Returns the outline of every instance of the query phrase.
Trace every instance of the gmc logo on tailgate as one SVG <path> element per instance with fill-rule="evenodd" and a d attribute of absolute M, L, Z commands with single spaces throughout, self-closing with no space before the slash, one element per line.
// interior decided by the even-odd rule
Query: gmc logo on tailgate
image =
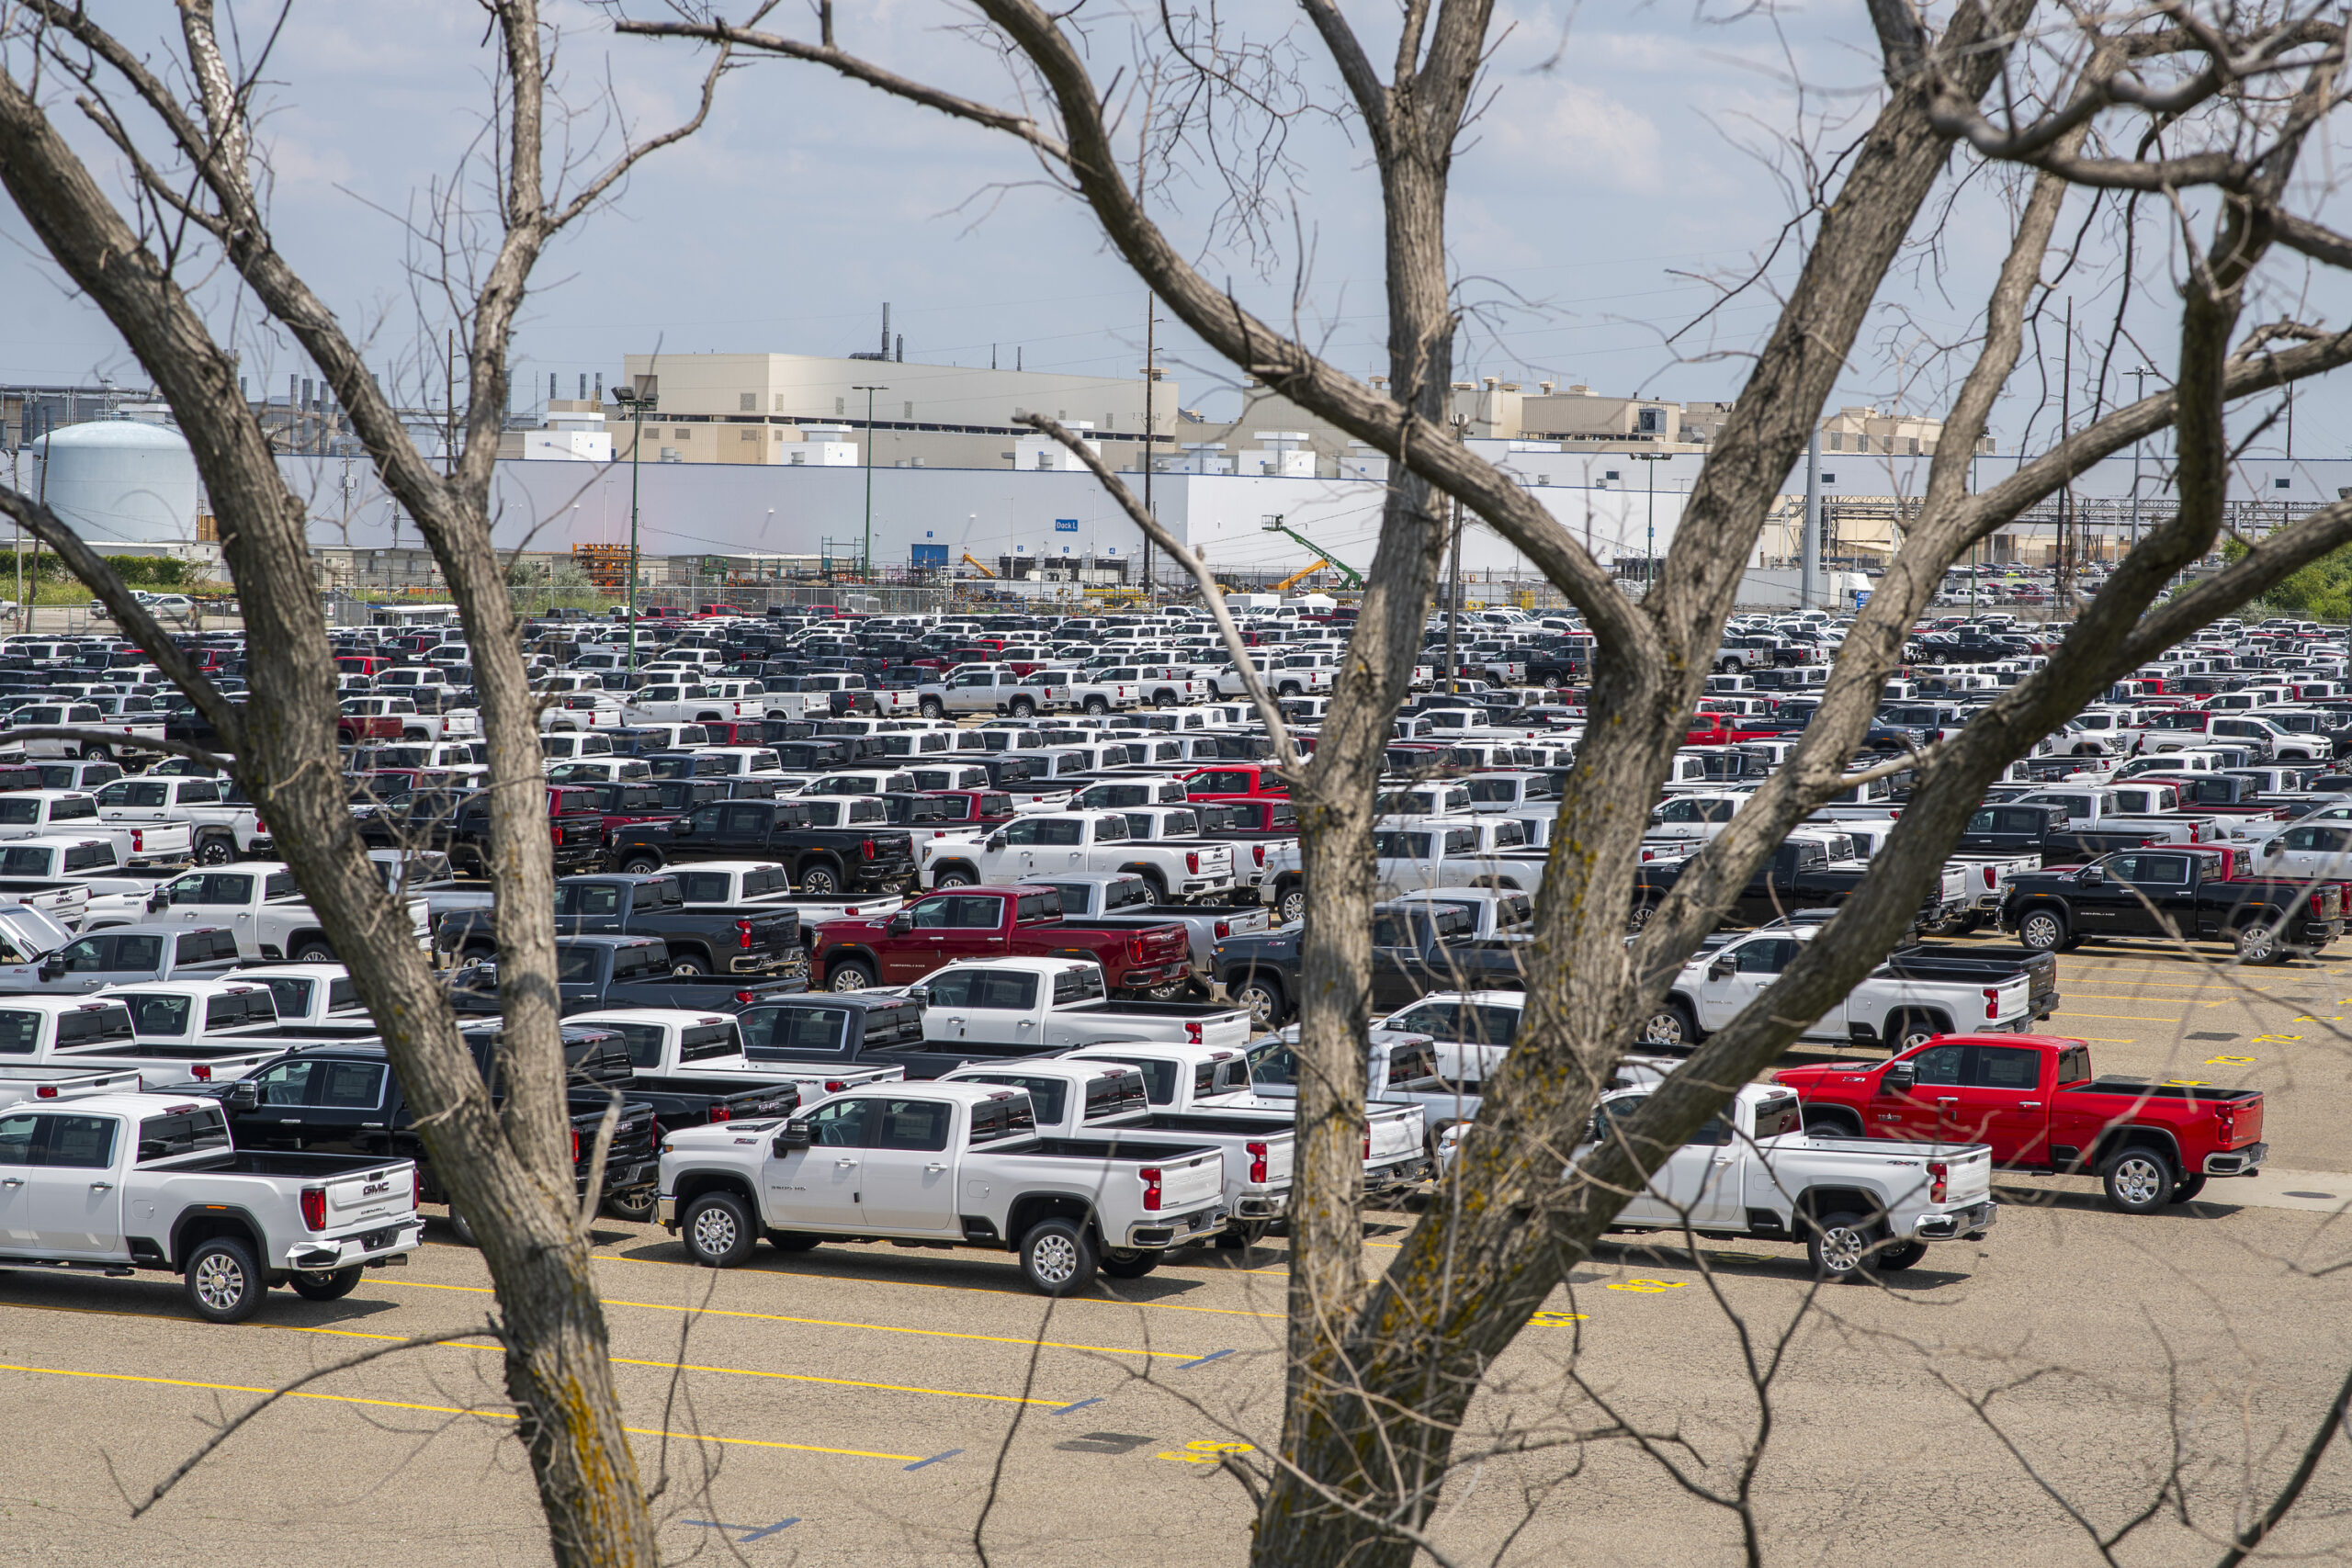
<path fill-rule="evenodd" d="M 362 1190 L 363 1197 L 371 1196 L 390 1190 L 392 1184 L 388 1180 L 365 1184 Z"/>

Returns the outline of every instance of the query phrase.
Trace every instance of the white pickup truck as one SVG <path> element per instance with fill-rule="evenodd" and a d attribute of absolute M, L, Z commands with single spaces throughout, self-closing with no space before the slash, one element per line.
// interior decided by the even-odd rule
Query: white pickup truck
<path fill-rule="evenodd" d="M 903 1066 L 797 1065 L 789 1061 L 748 1059 L 739 1024 L 734 1015 L 669 1008 L 640 1008 L 597 1010 L 566 1017 L 565 1027 L 590 1026 L 614 1031 L 626 1045 L 636 1076 L 650 1078 L 683 1076 L 743 1079 L 742 1088 L 791 1082 L 806 1102 L 852 1088 L 904 1080 Z M 820 1031 L 832 1021 L 804 1014 L 795 1019 Z"/>
<path fill-rule="evenodd" d="M 31 739 L 20 742 L 27 757 L 82 757 L 109 761 L 119 749 L 135 751 L 138 748 L 122 742 L 164 739 L 164 725 L 139 716 L 108 715 L 98 705 L 85 703 L 27 705 L 6 716 L 8 729 L 67 728 L 108 732 L 120 738 L 119 741 L 84 741 L 58 739 Z"/>
<path fill-rule="evenodd" d="M 1243 1010 L 1200 1005 L 1107 1000 L 1102 969 L 1089 959 L 1005 957 L 957 960 L 933 972 L 907 992 L 924 1010 L 923 1038 L 949 1050 L 964 1043 L 1025 1047 L 1040 1052 L 1106 1043 L 1163 1042 L 1238 1053 L 1251 1033 L 1250 1016 Z"/>
<path fill-rule="evenodd" d="M 1032 1290 L 1056 1297 L 1085 1290 L 1099 1270 L 1119 1279 L 1139 1278 L 1157 1267 L 1168 1248 L 1207 1241 L 1226 1224 L 1222 1154 L 1216 1148 L 1178 1140 L 1040 1137 L 1028 1094 L 995 1084 L 927 1082 L 859 1089 L 823 1100 L 786 1122 L 737 1122 L 673 1132 L 662 1143 L 659 1188 L 690 1257 L 710 1267 L 747 1262 L 760 1235 L 785 1251 L 803 1251 L 830 1241 L 886 1240 L 1012 1250 Z"/>
<path fill-rule="evenodd" d="M 305 1300 L 335 1301 L 356 1288 L 366 1269 L 402 1261 L 422 1244 L 414 1166 L 406 1160 L 235 1149 L 221 1107 L 155 1093 L 97 1094 L 56 1104 L 20 1105 L 0 1113 L 0 1265 L 28 1264 L 123 1274 L 137 1269 L 180 1273 L 192 1311 L 209 1321 L 232 1324 L 253 1316 L 273 1285 L 288 1284 Z"/>
<path fill-rule="evenodd" d="M 1137 1043 L 1091 1045 L 1066 1054 L 1065 1060 L 1114 1061 L 1136 1066 L 1143 1074 L 1149 1103 L 1165 1112 L 1179 1113 L 1210 1111 L 1275 1110 L 1295 1119 L 1295 1104 L 1290 1100 L 1257 1098 L 1246 1053 L 1197 1045 Z M 1425 1111 L 1420 1103 L 1367 1106 L 1363 1162 L 1366 1195 L 1391 1193 L 1426 1179 L 1433 1169 Z"/>
<path fill-rule="evenodd" d="M 647 684 L 646 685 L 625 696 L 621 713 L 629 725 L 666 722 L 698 724 L 736 718 L 765 716 L 764 699 L 720 699 L 701 684 Z"/>
<path fill-rule="evenodd" d="M 1165 843 L 1135 837 L 1123 812 L 1028 812 L 994 831 L 980 846 L 977 858 L 980 882 L 1009 885 L 1069 874 L 1120 873 L 1134 874 L 1150 886 L 1154 903 L 1231 894 L 1235 885 L 1234 858 L 1231 845 L 1197 840 L 1185 843 Z"/>
<path fill-rule="evenodd" d="M 218 865 L 247 858 L 266 858 L 275 852 L 274 841 L 254 806 L 223 802 L 221 784 L 209 778 L 137 778 L 116 779 L 96 792 L 99 820 L 112 827 L 143 827 L 181 822 L 193 829 L 193 858 L 198 864 Z"/>
<path fill-rule="evenodd" d="M 1998 1217 L 1990 1190 L 1991 1150 L 1984 1144 L 1905 1143 L 1895 1155 L 1885 1142 L 1808 1136 L 1796 1094 L 1776 1085 L 1747 1085 L 1692 1141 L 1674 1152 L 1618 1214 L 1615 1229 L 1693 1232 L 1703 1237 L 1802 1242 L 1817 1277 L 1857 1280 L 1913 1267 L 1934 1241 L 1982 1239 Z M 1579 1161 L 1640 1111 L 1651 1089 L 1634 1089 L 1605 1095 L 1575 1159 Z"/>
<path fill-rule="evenodd" d="M 187 865 L 193 857 L 194 828 L 185 820 L 158 822 L 137 826 L 119 826 L 103 822 L 96 795 L 82 792 L 39 790 L 0 794 L 0 841 L 56 836 L 101 837 L 114 843 L 118 863 L 123 866 L 156 868 Z"/>
<path fill-rule="evenodd" d="M 232 1082 L 283 1054 L 284 1045 L 265 1041 L 247 1045 L 215 1043 L 191 1045 L 149 1044 L 138 1040 L 130 1011 L 119 998 L 108 996 L 20 996 L 0 998 L 0 1055 L 15 1065 L 138 1071 L 148 1088 L 199 1082 Z"/>
<path fill-rule="evenodd" d="M 969 664 L 954 667 L 938 682 L 922 683 L 914 689 L 920 715 L 930 719 L 971 714 L 1008 714 L 1025 718 L 1038 713 L 1066 709 L 1069 702 L 1039 686 L 1023 686 L 1023 679 L 1012 665 Z"/>
<path fill-rule="evenodd" d="M 1100 928 L 1130 921 L 1136 926 L 1173 923 L 1183 925 L 1190 934 L 1192 959 L 1197 976 L 1212 972 L 1216 943 L 1236 936 L 1261 934 L 1271 927 L 1265 907 L 1253 901 L 1248 904 L 1166 903 L 1156 900 L 1157 890 L 1149 882 L 1131 873 L 1027 875 L 1023 885 L 1049 887 L 1060 895 L 1063 918 Z"/>
<path fill-rule="evenodd" d="M 671 867 L 663 873 L 677 883 L 687 908 L 746 905 L 791 909 L 799 915 L 804 932 L 832 919 L 878 919 L 904 906 L 905 898 L 895 895 L 855 898 L 792 893 L 789 870 L 777 863 L 745 861 L 695 861 Z"/>
<path fill-rule="evenodd" d="M 1170 1138 L 1216 1146 L 1224 1153 L 1225 1199 L 1232 1222 L 1216 1239 L 1219 1247 L 1245 1247 L 1285 1214 L 1294 1180 L 1295 1145 L 1295 1114 L 1287 1109 L 1217 1108 L 1188 1111 L 1157 1111 L 1150 1106 L 1141 1069 L 1126 1064 L 1069 1057 L 1026 1060 L 991 1066 L 974 1065 L 944 1075 L 940 1082 L 984 1082 L 1019 1089 L 1029 1095 L 1041 1136 Z"/>
<path fill-rule="evenodd" d="M 119 866 L 112 840 L 62 836 L 15 840 L 0 845 L 0 897 L 37 909 L 70 932 L 100 924 L 123 924 L 145 919 L 151 881 L 113 875 Z M 37 954 L 21 954 L 15 962 Z"/>
<path fill-rule="evenodd" d="M 1136 708 L 1144 700 L 1141 687 L 1134 682 L 1108 678 L 1103 672 L 1072 669 L 1036 670 L 1022 679 L 1019 686 L 1023 694 L 1037 694 L 1040 712 L 1049 708 L 1077 711 L 1097 716 Z M 1019 717 L 1022 710 L 1009 703 L 1004 711 Z"/>
<path fill-rule="evenodd" d="M 28 1102 L 37 1103 L 83 1098 L 92 1094 L 142 1093 L 142 1077 L 138 1071 L 126 1069 L 100 1069 L 68 1066 L 0 1066 L 0 1109 Z"/>
<path fill-rule="evenodd" d="M 1951 978 L 1936 976 L 1933 960 L 1923 958 L 1879 966 L 1828 1011 L 1801 1031 L 1801 1039 L 1850 1043 L 1860 1039 L 1904 1051 L 1939 1033 L 2020 1032 L 2033 1027 L 2032 980 L 2023 969 L 1997 976 L 1983 965 L 1957 967 Z M 1690 1046 L 1723 1027 L 1775 982 L 1823 926 L 1794 925 L 1758 931 L 1697 955 L 1680 972 L 1643 1032 L 1647 1043 L 1670 1046 Z"/>
<path fill-rule="evenodd" d="M 235 934 L 240 953 L 247 959 L 300 962 L 334 961 L 336 956 L 321 920 L 301 896 L 292 872 L 275 863 L 238 863 L 218 868 L 190 872 L 156 889 L 149 907 L 159 917 L 224 926 Z M 420 949 L 430 951 L 432 928 L 430 907 L 425 897 L 412 895 L 403 900 L 410 917 L 411 933 Z"/>

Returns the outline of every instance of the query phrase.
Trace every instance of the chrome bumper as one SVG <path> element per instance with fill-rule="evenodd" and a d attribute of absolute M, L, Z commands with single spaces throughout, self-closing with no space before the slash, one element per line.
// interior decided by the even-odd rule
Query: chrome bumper
<path fill-rule="evenodd" d="M 306 1240 L 288 1247 L 283 1258 L 285 1268 L 308 1271 L 332 1271 L 350 1267 L 396 1261 L 423 1245 L 423 1220 L 415 1215 L 365 1232 L 338 1237 Z"/>
<path fill-rule="evenodd" d="M 1930 1241 L 1953 1239 L 1962 1235 L 1973 1237 L 1981 1235 L 1997 1222 L 1998 1204 L 1988 1199 L 1967 1209 L 1944 1213 L 1923 1215 L 1914 1222 L 1913 1235 L 1916 1239 Z"/>
<path fill-rule="evenodd" d="M 2238 1150 L 2208 1155 L 2200 1167 L 2204 1175 L 2215 1177 L 2254 1175 L 2267 1157 L 2267 1143 L 2257 1143 Z"/>
<path fill-rule="evenodd" d="M 1224 1228 L 1229 1217 L 1227 1211 L 1220 1204 L 1164 1221 L 1130 1225 L 1125 1245 L 1136 1249 L 1157 1250 L 1204 1239 Z"/>

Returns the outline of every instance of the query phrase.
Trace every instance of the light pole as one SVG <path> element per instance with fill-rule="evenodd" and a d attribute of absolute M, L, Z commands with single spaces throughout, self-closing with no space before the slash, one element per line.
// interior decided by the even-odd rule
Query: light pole
<path fill-rule="evenodd" d="M 1665 453 L 1634 453 L 1630 456 L 1645 464 L 1647 518 L 1644 579 L 1645 598 L 1653 584 L 1655 567 L 1655 464 L 1670 459 L 1671 455 Z"/>
<path fill-rule="evenodd" d="M 637 589 L 639 567 L 639 479 L 643 415 L 650 410 L 658 410 L 658 377 L 651 375 L 635 376 L 631 389 L 614 388 L 614 398 L 632 412 L 630 537 L 626 607 L 628 628 L 628 671 L 633 675 L 637 670 L 638 640 Z"/>
<path fill-rule="evenodd" d="M 2130 515 L 2132 547 L 2135 549 L 2139 541 L 2139 490 L 2141 476 L 2142 439 L 2135 438 L 2133 445 L 2133 482 L 2131 498 Z M 2142 367 L 2124 371 L 2135 378 L 2135 401 L 2144 400 L 2144 377 L 2157 373 L 2153 367 Z"/>
<path fill-rule="evenodd" d="M 872 492 L 875 393 L 888 388 L 883 386 L 853 386 L 852 390 L 865 390 L 868 395 L 868 410 L 865 431 L 865 547 L 862 577 L 870 586 L 871 579 L 872 510 Z"/>
<path fill-rule="evenodd" d="M 1156 327 L 1164 319 L 1157 317 L 1152 308 L 1156 301 L 1148 294 L 1146 365 L 1143 368 L 1145 386 L 1144 505 L 1147 515 L 1157 516 L 1152 508 L 1154 440 L 1156 432 L 1154 391 L 1161 372 L 1156 362 Z M 1153 544 L 1147 534 L 1143 545 L 1141 584 L 1146 612 L 1150 611 L 1152 600 Z"/>

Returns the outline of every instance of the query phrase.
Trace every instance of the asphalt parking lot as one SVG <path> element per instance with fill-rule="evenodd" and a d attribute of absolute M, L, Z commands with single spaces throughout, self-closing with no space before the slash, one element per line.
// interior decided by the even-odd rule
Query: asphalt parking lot
<path fill-rule="evenodd" d="M 2099 1070 L 2263 1087 L 2274 1168 L 2138 1220 L 2105 1210 L 2086 1178 L 2007 1181 L 2002 1222 L 1984 1243 L 1939 1246 L 1894 1290 L 1851 1285 L 1815 1294 L 1772 1385 L 1775 1425 L 1755 1492 L 1766 1552 L 1773 1561 L 2091 1563 L 2098 1554 L 2052 1491 L 2103 1531 L 2165 1500 L 2118 1551 L 2127 1563 L 2211 1562 L 2248 1502 L 2281 1479 L 2352 1358 L 2342 1210 L 2352 1205 L 2351 959 L 2236 972 L 2178 956 L 2091 947 L 2062 956 L 2060 1032 L 2090 1039 Z M 1051 1304 L 1023 1291 L 1006 1255 L 832 1247 L 718 1275 L 693 1268 L 660 1229 L 601 1223 L 595 1250 L 624 1405 L 645 1473 L 663 1477 L 662 1540 L 671 1558 L 875 1564 L 961 1562 L 985 1505 L 991 1560 L 1026 1564 L 1238 1562 L 1247 1552 L 1248 1503 L 1218 1456 L 1276 1431 L 1284 1259 L 1279 1239 L 1244 1254 L 1200 1252 L 1094 1296 Z M 546 1560 L 539 1517 L 502 1402 L 496 1350 L 466 1344 L 410 1351 L 322 1381 L 258 1419 L 148 1517 L 131 1520 L 126 1495 L 143 1493 L 257 1393 L 366 1348 L 480 1322 L 492 1306 L 479 1258 L 435 1231 L 435 1246 L 333 1304 L 277 1293 L 252 1325 L 214 1328 L 186 1317 L 174 1281 L 0 1274 L 0 1396 L 20 1439 L 0 1491 L 8 1535 L 46 1564 L 207 1562 L 513 1564 Z M 1498 1451 L 1455 1476 L 1433 1530 L 1457 1562 L 1709 1563 L 1739 1560 L 1737 1524 L 1623 1439 L 1566 1440 L 1614 1418 L 1677 1440 L 1667 1450 L 1700 1485 L 1729 1486 L 1758 1416 L 1731 1312 L 1768 1351 L 1811 1294 L 1798 1247 L 1744 1242 L 1707 1249 L 1611 1247 L 1564 1284 L 1488 1381 L 1463 1449 Z M 2299 1554 L 2340 1554 L 2352 1529 L 2352 1455 L 2330 1456 L 2279 1544 Z M 1366 1247 L 1376 1266 L 1413 1216 L 1375 1214 Z"/>

